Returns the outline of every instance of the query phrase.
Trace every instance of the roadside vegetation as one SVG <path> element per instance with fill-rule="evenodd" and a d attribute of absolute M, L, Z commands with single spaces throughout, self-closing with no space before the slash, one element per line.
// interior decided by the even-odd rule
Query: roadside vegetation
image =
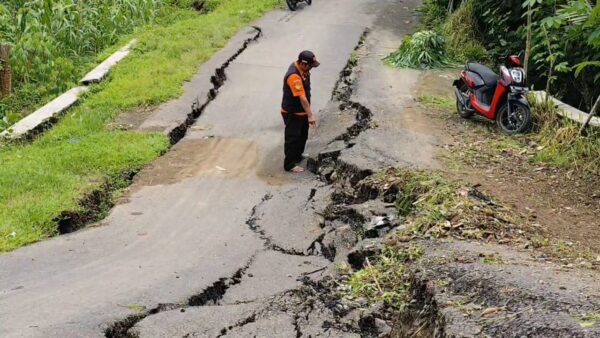
<path fill-rule="evenodd" d="M 588 127 L 584 135 L 580 135 L 581 124 L 562 117 L 558 114 L 557 109 L 553 104 L 542 101 L 538 102 L 531 99 L 534 117 L 537 122 L 538 131 L 530 136 L 540 145 L 539 150 L 533 158 L 533 162 L 547 164 L 561 168 L 572 169 L 585 174 L 600 175 L 600 164 L 597 159 L 600 158 L 600 130 L 596 127 Z"/>
<path fill-rule="evenodd" d="M 518 54 L 527 63 L 529 82 L 532 89 L 543 90 L 571 105 L 588 113 L 600 95 L 600 4 L 589 0 L 527 0 L 519 2 L 508 2 L 461 0 L 463 1 L 426 0 L 420 10 L 422 14 L 421 31 L 406 39 L 399 49 L 385 60 L 393 66 L 424 69 L 437 68 L 469 62 L 480 62 L 494 68 L 509 54 Z M 580 133 L 580 125 L 559 115 L 555 107 L 547 102 L 535 102 L 532 96 L 531 101 L 536 128 L 533 132 L 520 140 L 539 144 L 539 150 L 530 161 L 573 170 L 586 174 L 600 175 L 600 166 L 596 160 L 600 154 L 600 132 L 595 128 L 588 128 L 584 134 Z M 450 110 L 454 104 L 445 98 L 424 97 L 420 98 Z M 424 35 L 436 43 L 417 43 Z M 526 52 L 528 44 L 530 52 Z"/>
<path fill-rule="evenodd" d="M 114 1 L 98 0 L 81 1 L 67 0 L 9 0 L 0 4 L 0 46 L 10 46 L 10 64 L 12 71 L 13 90 L 11 95 L 0 99 L 0 132 L 44 104 L 74 86 L 83 75 L 94 67 L 111 53 L 126 43 L 131 33 L 144 31 L 148 25 L 165 23 L 185 10 L 196 8 L 203 13 L 211 12 L 222 0 L 118 0 Z"/>
<path fill-rule="evenodd" d="M 28 144 L 0 144 L 0 252 L 5 252 L 26 244 L 57 234 L 57 217 L 66 211 L 78 212 L 86 208 L 79 202 L 90 192 L 108 187 L 113 191 L 122 187 L 123 174 L 135 172 L 165 151 L 170 145 L 166 136 L 158 133 L 128 132 L 107 128 L 107 124 L 121 113 L 161 103 L 182 94 L 182 82 L 194 75 L 199 64 L 225 45 L 228 40 L 236 31 L 278 4 L 278 0 L 222 0 L 207 2 L 202 12 L 177 6 L 190 4 L 176 0 L 149 24 L 137 30 L 135 34 L 121 37 L 124 41 L 134 36 L 139 40 L 132 54 L 114 69 L 106 82 L 92 87 L 83 99 L 81 104 L 73 109 L 52 129 Z M 97 211 L 97 217 L 108 211 L 106 207 Z"/>
<path fill-rule="evenodd" d="M 10 0 L 0 4 L 0 45 L 12 46 L 9 59 L 12 70 L 13 94 L 0 100 L 0 130 L 17 121 L 37 107 L 73 86 L 85 71 L 92 68 L 98 54 L 102 54 L 103 49 L 117 43 L 123 35 L 132 32 L 137 28 L 152 23 L 157 16 L 161 6 L 158 0 L 134 0 L 109 2 L 100 0 L 84 1 L 48 1 L 40 0 L 26 1 Z"/>
<path fill-rule="evenodd" d="M 573 106 L 585 111 L 589 111 L 600 93 L 600 4 L 593 0 L 533 0 L 501 2 L 490 0 L 477 1 L 469 0 L 456 1 L 440 0 L 425 0 L 420 10 L 422 14 L 421 31 L 406 39 L 405 44 L 425 32 L 427 36 L 435 36 L 435 44 L 412 44 L 417 50 L 409 50 L 401 46 L 399 51 L 393 54 L 394 59 L 402 59 L 409 54 L 443 55 L 447 58 L 458 63 L 471 62 L 482 62 L 490 66 L 503 61 L 507 55 L 516 54 L 525 59 L 529 82 L 535 89 L 544 89 L 553 95 Z M 433 58 L 428 58 L 429 62 L 425 63 L 417 58 L 412 58 L 413 62 L 403 63 L 392 63 L 398 66 L 427 69 L 443 65 Z"/>
<path fill-rule="evenodd" d="M 496 135 L 495 141 L 488 144 L 493 148 L 488 151 L 494 154 L 509 149 L 520 151 L 524 151 L 535 144 L 535 151 L 528 161 L 534 165 L 544 165 L 578 172 L 583 176 L 600 174 L 600 164 L 596 159 L 600 157 L 600 130 L 595 127 L 589 127 L 584 134 L 580 134 L 581 124 L 561 116 L 552 102 L 539 101 L 530 96 L 530 103 L 536 124 L 534 132 L 517 136 Z M 442 110 L 452 116 L 456 114 L 455 99 L 439 96 L 423 95 L 416 100 L 430 108 Z M 481 121 L 474 122 L 483 127 L 487 125 Z M 482 149 L 479 149 L 473 153 L 481 153 Z"/>
<path fill-rule="evenodd" d="M 412 274 L 424 253 L 422 241 L 448 238 L 508 245 L 528 249 L 533 257 L 543 257 L 562 264 L 574 264 L 593 269 L 600 268 L 597 254 L 588 249 L 577 247 L 559 239 L 551 239 L 546 237 L 535 227 L 530 224 L 526 216 L 518 214 L 514 209 L 502 205 L 473 187 L 468 187 L 447 179 L 438 174 L 406 168 L 390 168 L 366 179 L 369 185 L 378 186 L 384 195 L 389 191 L 396 191 L 395 205 L 398 215 L 404 217 L 404 225 L 387 235 L 382 242 L 386 245 L 381 253 L 366 260 L 363 269 L 354 272 L 342 269 L 344 278 L 341 295 L 347 299 L 370 304 L 382 302 L 395 312 L 404 310 L 410 297 Z M 491 252 L 480 257 L 483 264 L 496 265 L 504 264 L 502 258 Z"/>

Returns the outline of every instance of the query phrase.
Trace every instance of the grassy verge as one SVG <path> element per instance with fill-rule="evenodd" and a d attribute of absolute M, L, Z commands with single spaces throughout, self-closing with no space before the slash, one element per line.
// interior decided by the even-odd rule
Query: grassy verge
<path fill-rule="evenodd" d="M 600 157 L 600 128 L 589 127 L 585 135 L 580 135 L 581 124 L 559 115 L 554 105 L 536 101 L 533 97 L 529 97 L 533 116 L 536 127 L 534 131 L 528 134 L 513 136 L 508 136 L 494 132 L 490 137 L 490 142 L 472 152 L 472 156 L 495 156 L 498 151 L 534 151 L 529 160 L 530 164 L 545 165 L 579 172 L 590 175 L 600 175 L 600 164 L 596 159 Z M 428 107 L 442 110 L 451 114 L 455 114 L 455 105 L 453 100 L 445 97 L 425 95 L 417 98 L 417 101 Z M 486 131 L 485 124 L 477 123 L 480 131 Z M 530 149 L 532 144 L 537 146 L 532 150 Z"/>
<path fill-rule="evenodd" d="M 138 107 L 162 103 L 182 93 L 182 82 L 194 75 L 198 64 L 206 60 L 219 49 L 242 27 L 278 4 L 278 0 L 228 0 L 223 2 L 210 13 L 203 15 L 187 10 L 179 10 L 137 35 L 139 42 L 132 54 L 114 69 L 108 81 L 92 88 L 79 106 L 70 111 L 58 125 L 29 145 L 3 144 L 0 152 L 0 252 L 5 252 L 56 234 L 57 226 L 55 219 L 61 212 L 82 209 L 78 202 L 85 194 L 98 188 L 123 172 L 138 170 L 168 149 L 169 142 L 163 134 L 116 131 L 109 130 L 104 126 L 119 114 Z"/>
<path fill-rule="evenodd" d="M 423 18 L 420 26 L 421 30 L 411 36 L 407 36 L 397 51 L 385 58 L 386 64 L 399 68 L 408 68 L 423 69 L 442 68 L 466 62 L 480 62 L 489 63 L 490 57 L 481 42 L 481 38 L 474 27 L 477 27 L 474 1 L 470 0 L 462 1 L 457 9 L 449 15 L 436 0 L 426 0 L 420 8 Z"/>

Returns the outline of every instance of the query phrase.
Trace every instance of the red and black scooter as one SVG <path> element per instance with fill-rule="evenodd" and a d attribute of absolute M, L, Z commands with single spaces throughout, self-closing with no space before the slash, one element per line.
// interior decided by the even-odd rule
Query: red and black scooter
<path fill-rule="evenodd" d="M 298 3 L 303 2 L 308 3 L 306 4 L 310 5 L 312 4 L 312 0 L 286 0 L 286 2 L 288 6 L 291 11 L 295 11 L 297 8 Z"/>
<path fill-rule="evenodd" d="M 527 100 L 527 88 L 525 84 L 526 76 L 520 60 L 517 56 L 510 56 L 505 66 L 500 66 L 500 77 L 484 65 L 469 62 L 461 73 L 460 78 L 453 83 L 457 100 L 457 109 L 460 116 L 468 119 L 476 113 L 496 122 L 504 133 L 511 135 L 528 131 L 532 123 L 530 107 Z"/>

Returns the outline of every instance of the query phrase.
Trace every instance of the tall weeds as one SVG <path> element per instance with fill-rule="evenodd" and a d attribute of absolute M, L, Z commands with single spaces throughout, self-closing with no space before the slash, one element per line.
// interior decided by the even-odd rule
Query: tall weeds
<path fill-rule="evenodd" d="M 557 109 L 552 101 L 537 100 L 530 96 L 530 102 L 539 133 L 535 137 L 540 145 L 540 149 L 536 154 L 533 160 L 537 162 L 546 163 L 559 167 L 577 170 L 586 173 L 596 175 L 600 174 L 600 165 L 597 160 L 600 156 L 600 131 L 596 128 L 589 128 L 588 133 L 584 136 L 580 135 L 579 130 L 581 126 L 579 123 L 560 116 Z"/>
<path fill-rule="evenodd" d="M 473 0 L 466 0 L 461 3 L 457 10 L 453 12 L 442 26 L 443 33 L 446 43 L 446 51 L 448 56 L 455 60 L 463 62 L 480 62 L 487 61 L 489 57 L 484 47 L 480 42 L 482 39 L 478 31 L 473 27 L 477 27 L 477 23 L 474 4 Z"/>

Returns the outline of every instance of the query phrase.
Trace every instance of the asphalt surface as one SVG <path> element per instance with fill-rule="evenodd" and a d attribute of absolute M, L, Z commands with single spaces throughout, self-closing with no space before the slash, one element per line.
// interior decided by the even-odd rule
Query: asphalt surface
<path fill-rule="evenodd" d="M 198 121 L 172 150 L 141 173 L 128 194 L 103 222 L 82 231 L 25 247 L 0 257 L 0 337 L 101 337 L 113 324 L 130 316 L 161 308 L 161 304 L 184 304 L 224 279 L 232 293 L 220 296 L 225 304 L 256 299 L 297 286 L 296 276 L 326 267 L 330 263 L 318 254 L 311 254 L 310 246 L 320 235 L 317 219 L 310 219 L 303 208 L 287 209 L 285 201 L 297 199 L 307 206 L 311 199 L 312 185 L 317 184 L 311 174 L 289 175 L 282 171 L 283 126 L 279 112 L 282 77 L 287 67 L 302 49 L 313 49 L 323 65 L 313 72 L 314 107 L 319 110 L 327 106 L 336 82 L 365 29 L 373 23 L 376 11 L 399 1 L 336 0 L 318 1 L 294 13 L 281 10 L 273 11 L 254 24 L 262 30 L 262 35 L 226 68 L 227 79 L 217 98 L 209 104 Z M 239 43 L 256 32 L 250 28 L 240 32 L 225 49 L 200 68 L 199 74 L 187 85 L 184 96 L 159 108 L 141 127 L 165 131 L 178 124 L 189 112 L 190 103 L 210 90 L 209 75 L 240 47 Z M 263 202 L 274 199 L 279 203 L 268 207 L 270 218 L 261 230 L 252 227 L 252 218 Z M 224 315 L 209 311 L 216 321 L 226 321 L 228 316 L 243 317 L 244 309 L 232 305 L 236 310 L 219 309 Z M 239 329 L 241 337 L 264 329 L 265 322 L 258 321 L 250 326 Z M 159 323 L 141 325 L 140 333 L 158 325 L 158 336 L 176 334 Z M 277 324 L 277 335 L 286 336 L 294 328 Z M 282 315 L 271 322 L 289 322 L 290 318 Z M 253 277 L 251 286 L 244 283 L 250 270 Z M 193 311 L 207 311 L 200 307 Z"/>
<path fill-rule="evenodd" d="M 391 229 L 373 227 L 373 219 L 393 216 L 393 204 L 358 189 L 357 181 L 388 166 L 439 169 L 434 153 L 442 141 L 415 100 L 423 73 L 411 70 L 394 70 L 380 62 L 416 27 L 418 0 L 316 0 L 312 7 L 304 6 L 296 13 L 277 9 L 238 33 L 227 46 L 213 56 L 184 87 L 184 95 L 143 116 L 129 116 L 141 130 L 159 130 L 179 141 L 170 151 L 139 173 L 129 191 L 105 220 L 82 231 L 34 244 L 0 257 L 0 337 L 345 337 L 380 336 L 394 331 L 381 318 L 376 325 L 363 327 L 369 312 L 349 300 L 331 300 L 332 289 L 325 282 L 350 255 L 382 247 L 380 235 Z M 411 287 L 442 279 L 437 288 L 414 289 L 408 319 L 415 318 L 415 323 L 400 321 L 393 325 L 397 337 L 416 336 L 424 327 L 419 318 L 438 325 L 420 333 L 424 336 L 441 332 L 456 336 L 597 337 L 599 331 L 581 318 L 598 313 L 598 275 L 540 261 L 506 246 L 456 241 L 422 242 L 426 252 Z M 283 73 L 302 49 L 313 49 L 323 66 L 313 71 L 313 104 L 319 115 L 320 129 L 312 129 L 307 150 L 317 173 L 289 174 L 282 171 L 283 125 L 279 112 Z M 482 310 L 497 307 L 500 314 L 497 322 L 482 322 Z M 490 253 L 502 258 L 501 265 L 480 262 Z M 203 113 L 191 126 L 189 118 L 193 110 Z M 361 239 L 368 231 L 380 234 Z"/>

